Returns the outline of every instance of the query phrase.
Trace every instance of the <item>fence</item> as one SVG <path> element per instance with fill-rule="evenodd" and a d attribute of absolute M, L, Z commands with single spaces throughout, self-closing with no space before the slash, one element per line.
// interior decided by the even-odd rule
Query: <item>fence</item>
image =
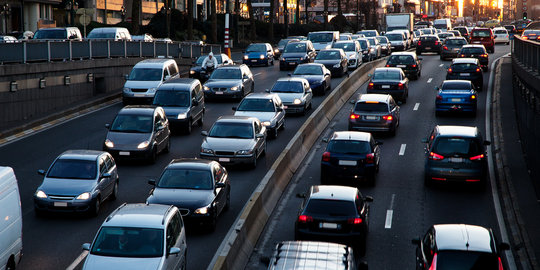
<path fill-rule="evenodd" d="M 517 60 L 526 68 L 530 69 L 530 72 L 538 74 L 540 73 L 540 43 L 528 40 L 525 40 L 520 37 L 516 36 L 513 43 L 512 54 L 515 58 Z"/>

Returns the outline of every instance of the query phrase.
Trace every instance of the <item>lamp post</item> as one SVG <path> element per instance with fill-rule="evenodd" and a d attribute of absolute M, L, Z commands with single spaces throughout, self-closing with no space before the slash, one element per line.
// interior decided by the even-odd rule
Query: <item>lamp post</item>
<path fill-rule="evenodd" d="M 10 14 L 10 10 L 11 11 L 8 3 L 7 3 L 0 5 L 0 14 L 3 18 L 3 26 L 2 30 L 4 34 L 7 34 L 8 31 L 7 26 L 7 18 Z"/>
<path fill-rule="evenodd" d="M 124 5 L 122 5 L 121 8 L 120 13 L 121 11 L 121 17 L 122 23 L 125 19 L 126 13 L 126 9 Z"/>

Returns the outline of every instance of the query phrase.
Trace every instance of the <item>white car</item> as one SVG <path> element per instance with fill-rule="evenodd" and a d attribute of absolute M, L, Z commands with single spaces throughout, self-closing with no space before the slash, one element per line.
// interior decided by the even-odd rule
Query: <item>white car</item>
<path fill-rule="evenodd" d="M 372 59 L 377 59 L 381 57 L 381 52 L 382 50 L 380 44 L 376 38 L 374 37 L 368 37 L 367 40 L 368 38 L 371 47 Z"/>
<path fill-rule="evenodd" d="M 346 41 L 339 41 L 335 42 L 332 46 L 332 48 L 339 48 L 343 49 L 348 59 L 348 68 L 356 69 L 362 62 L 362 51 L 359 42 L 356 40 L 350 40 Z"/>
<path fill-rule="evenodd" d="M 233 107 L 234 112 L 235 110 L 234 116 L 239 116 L 254 117 L 258 118 L 267 129 L 267 132 L 271 137 L 276 138 L 279 130 L 283 128 L 285 119 L 285 111 L 283 103 L 277 94 L 263 93 L 252 93 L 243 98 L 243 99 L 237 107 Z"/>
<path fill-rule="evenodd" d="M 493 29 L 494 37 L 494 42 L 495 44 L 499 43 L 503 43 L 508 45 L 510 43 L 508 31 L 503 27 L 498 27 Z"/>

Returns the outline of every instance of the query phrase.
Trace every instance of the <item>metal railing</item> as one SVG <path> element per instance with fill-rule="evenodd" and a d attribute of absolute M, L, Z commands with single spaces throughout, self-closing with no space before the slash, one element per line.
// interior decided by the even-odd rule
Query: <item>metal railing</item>
<path fill-rule="evenodd" d="M 221 53 L 221 45 L 210 44 L 202 45 L 178 42 L 165 42 L 123 41 L 103 40 L 81 41 L 38 41 L 7 43 L 0 43 L 0 64 L 63 61 L 82 60 L 99 58 L 138 57 L 145 57 L 154 58 L 158 57 L 173 58 L 194 58 L 210 52 L 217 53 Z"/>
<path fill-rule="evenodd" d="M 513 56 L 525 67 L 533 72 L 540 74 L 540 42 L 537 42 L 523 39 L 519 36 L 515 36 L 514 38 L 512 52 Z"/>

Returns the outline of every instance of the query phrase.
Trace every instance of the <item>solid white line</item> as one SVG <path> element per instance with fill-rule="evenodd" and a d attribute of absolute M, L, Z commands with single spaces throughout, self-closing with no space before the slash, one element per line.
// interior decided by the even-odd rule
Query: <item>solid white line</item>
<path fill-rule="evenodd" d="M 440 64 L 439 67 L 443 67 L 444 66 L 444 62 L 443 64 Z"/>
<path fill-rule="evenodd" d="M 406 144 L 401 144 L 400 151 L 399 150 L 399 155 L 402 156 L 405 154 Z"/>
<path fill-rule="evenodd" d="M 73 263 L 66 268 L 66 270 L 72 270 L 76 268 L 85 258 L 88 254 L 88 251 L 85 250 L 77 257 Z"/>
<path fill-rule="evenodd" d="M 417 111 L 420 105 L 420 103 L 416 103 L 413 109 L 413 111 Z"/>
<path fill-rule="evenodd" d="M 386 217 L 385 225 L 385 229 L 391 229 L 392 223 L 393 210 L 387 210 Z"/>
<path fill-rule="evenodd" d="M 429 78 L 427 82 L 427 83 L 431 83 L 432 79 L 433 78 Z"/>
<path fill-rule="evenodd" d="M 262 73 L 260 72 L 255 74 L 254 73 L 254 77 L 260 75 Z"/>

